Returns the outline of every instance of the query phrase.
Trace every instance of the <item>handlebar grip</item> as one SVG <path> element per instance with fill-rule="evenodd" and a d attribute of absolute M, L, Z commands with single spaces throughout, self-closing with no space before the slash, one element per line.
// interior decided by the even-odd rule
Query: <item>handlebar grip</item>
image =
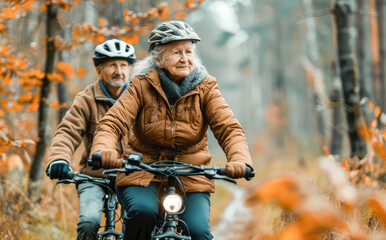
<path fill-rule="evenodd" d="M 218 175 L 222 175 L 225 176 L 226 175 L 225 172 L 225 167 L 218 167 L 217 172 Z"/>
<path fill-rule="evenodd" d="M 95 170 L 100 169 L 102 164 L 101 165 L 102 159 L 102 157 L 100 152 L 97 152 L 93 153 L 91 157 L 88 160 L 88 165 L 94 167 L 91 169 Z"/>
<path fill-rule="evenodd" d="M 74 176 L 75 175 L 73 171 L 69 171 L 68 173 L 67 171 L 67 175 L 68 179 L 72 179 Z"/>
<path fill-rule="evenodd" d="M 244 178 L 248 181 L 250 181 L 255 175 L 255 171 L 252 170 L 254 169 L 250 168 L 252 167 L 246 166 Z"/>

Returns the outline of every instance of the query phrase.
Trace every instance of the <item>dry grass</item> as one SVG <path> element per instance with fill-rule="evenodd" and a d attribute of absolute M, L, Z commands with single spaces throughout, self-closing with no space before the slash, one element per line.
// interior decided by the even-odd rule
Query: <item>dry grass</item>
<path fill-rule="evenodd" d="M 340 175 L 332 166 L 321 168 L 317 158 L 305 158 L 306 162 L 297 158 L 285 156 L 285 160 L 279 157 L 265 161 L 261 159 L 255 161 L 256 177 L 250 182 L 243 180 L 238 181 L 238 185 L 247 188 L 248 195 L 251 200 L 248 205 L 253 213 L 253 220 L 246 223 L 238 238 L 226 239 L 230 240 L 305 239 L 309 240 L 316 239 L 324 240 L 339 239 L 376 240 L 386 239 L 385 230 L 382 212 L 382 197 L 386 196 L 383 189 L 369 185 L 356 185 L 350 184 L 342 178 L 333 180 Z M 19 172 L 14 172 L 10 174 L 1 176 L 1 183 L 6 201 L 1 201 L 0 216 L 0 239 L 4 240 L 21 239 L 47 239 L 68 240 L 76 238 L 76 224 L 78 217 L 78 199 L 76 190 L 73 185 L 57 185 L 46 177 L 42 180 L 41 194 L 42 198 L 40 204 L 32 204 L 25 195 L 27 178 L 25 173 Z M 279 198 L 274 196 L 264 202 L 256 193 L 268 180 L 277 179 L 283 179 L 284 174 L 289 174 L 296 179 L 295 185 L 289 185 L 287 198 L 294 201 L 283 205 Z M 211 221 L 212 225 L 216 225 L 223 210 L 232 198 L 231 193 L 221 185 L 216 185 L 216 194 L 212 194 Z M 314 233 L 313 238 L 290 238 L 291 234 L 303 234 L 302 230 L 307 228 L 313 230 L 313 225 L 303 225 L 311 221 L 320 229 Z M 380 205 L 373 204 L 373 209 L 369 208 L 368 199 L 373 196 Z M 221 159 L 213 164 L 218 165 L 224 164 L 225 160 Z M 291 194 L 302 197 L 291 199 Z M 4 202 L 8 203 L 8 212 L 6 207 Z M 315 211 L 320 215 L 312 215 Z M 276 188 L 283 187 L 277 184 Z M 121 225 L 117 224 L 119 230 Z"/>
<path fill-rule="evenodd" d="M 54 181 L 51 181 L 45 176 L 42 182 L 41 193 L 41 202 L 33 204 L 26 194 L 26 188 L 27 174 L 17 168 L 7 175 L 3 175 L 1 183 L 3 192 L 5 197 L 2 201 L 0 216 L 0 239 L 4 240 L 7 239 L 44 239 L 48 240 L 53 239 L 59 239 L 68 240 L 76 238 L 76 225 L 78 213 L 78 199 L 74 184 L 65 186 L 59 185 L 56 186 Z"/>
<path fill-rule="evenodd" d="M 215 193 L 211 195 L 211 204 L 210 221 L 212 226 L 213 226 L 217 224 L 220 218 L 223 211 L 232 198 L 232 194 L 224 187 L 220 185 L 216 186 L 216 191 Z"/>
<path fill-rule="evenodd" d="M 1 203 L 0 212 L 0 240 L 36 240 L 40 239 L 49 240 L 72 240 L 76 238 L 76 224 L 78 220 L 78 199 L 77 192 L 74 184 L 64 185 L 56 185 L 55 182 L 44 176 L 41 187 L 41 201 L 33 205 L 26 195 L 27 189 L 27 174 L 20 169 L 15 169 L 14 171 L 6 175 L 1 176 L 1 185 L 5 198 Z M 212 225 L 217 223 L 222 211 L 231 199 L 231 195 L 223 186 L 216 186 L 216 193 L 212 195 L 211 221 Z M 123 222 L 119 221 L 116 226 L 116 230 L 120 230 Z M 102 227 L 104 224 L 102 217 Z"/>
<path fill-rule="evenodd" d="M 245 225 L 243 233 L 238 240 L 274 239 L 278 240 L 291 239 L 321 240 L 344 239 L 370 240 L 386 239 L 384 222 L 385 214 L 385 190 L 379 186 L 367 185 L 355 185 L 350 183 L 347 176 L 341 175 L 338 164 L 321 167 L 319 159 L 315 158 L 304 164 L 295 159 L 283 161 L 273 161 L 272 164 L 256 167 L 258 178 L 249 186 L 248 204 L 254 214 L 254 219 Z M 370 208 L 368 203 L 373 197 L 377 207 Z M 295 184 L 288 184 L 288 175 L 292 176 Z"/>

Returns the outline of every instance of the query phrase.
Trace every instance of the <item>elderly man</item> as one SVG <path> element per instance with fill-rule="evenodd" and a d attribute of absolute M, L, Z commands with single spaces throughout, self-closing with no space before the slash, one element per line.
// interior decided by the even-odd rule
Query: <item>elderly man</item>
<path fill-rule="evenodd" d="M 75 150 L 83 143 L 85 148 L 79 163 L 79 172 L 96 177 L 103 177 L 102 174 L 103 169 L 97 170 L 93 170 L 87 163 L 94 136 L 94 132 L 98 123 L 129 85 L 129 77 L 133 64 L 136 59 L 134 47 L 126 42 L 116 39 L 110 39 L 96 46 L 93 58 L 99 80 L 82 91 L 78 93 L 74 100 L 73 104 L 58 127 L 49 149 L 48 164 L 46 171 L 48 176 L 52 179 L 64 179 L 68 177 L 68 173 L 71 169 L 70 164 Z M 79 206 L 80 212 L 77 230 L 77 240 L 95 239 L 101 222 L 101 215 L 104 205 L 104 199 L 105 191 L 102 187 L 92 183 L 82 183 L 77 186 L 79 197 Z M 121 155 L 123 147 L 127 144 L 127 136 L 117 141 L 117 152 Z"/>

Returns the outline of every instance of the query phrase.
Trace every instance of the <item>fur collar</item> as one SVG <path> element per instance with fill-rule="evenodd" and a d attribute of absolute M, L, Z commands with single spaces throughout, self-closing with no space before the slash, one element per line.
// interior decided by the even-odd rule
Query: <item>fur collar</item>
<path fill-rule="evenodd" d="M 158 72 L 162 88 L 166 95 L 168 99 L 170 106 L 173 106 L 178 99 L 183 96 L 189 92 L 204 80 L 207 75 L 207 71 L 203 68 L 199 69 L 195 67 L 192 72 L 188 76 L 181 80 L 180 84 L 178 84 L 173 81 L 169 79 L 164 69 L 156 67 L 157 72 Z"/>

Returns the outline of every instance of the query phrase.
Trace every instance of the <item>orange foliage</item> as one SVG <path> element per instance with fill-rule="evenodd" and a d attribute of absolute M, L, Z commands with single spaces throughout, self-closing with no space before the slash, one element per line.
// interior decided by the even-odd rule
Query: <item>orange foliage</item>
<path fill-rule="evenodd" d="M 361 232 L 355 233 L 350 229 L 349 224 L 343 217 L 343 212 L 335 206 L 326 201 L 326 197 L 319 197 L 308 185 L 304 185 L 304 181 L 298 175 L 286 173 L 284 173 L 275 177 L 264 180 L 247 193 L 246 202 L 249 206 L 256 205 L 256 201 L 274 201 L 282 208 L 293 213 L 295 217 L 293 222 L 289 223 L 287 227 L 278 232 L 275 236 L 266 238 L 266 240 L 316 240 L 321 239 L 322 235 L 329 231 L 339 231 L 349 235 L 351 239 L 365 240 L 365 236 Z M 346 208 L 353 209 L 355 203 L 351 202 L 347 206 L 341 205 L 342 209 Z M 325 169 L 330 171 L 332 169 Z"/>
<path fill-rule="evenodd" d="M 70 63 L 60 62 L 57 64 L 57 68 L 59 72 L 61 72 L 64 76 L 68 77 L 72 77 L 74 76 L 74 72 L 73 67 Z"/>
<path fill-rule="evenodd" d="M 323 144 L 322 149 L 323 155 L 326 156 L 330 155 L 330 151 L 328 146 L 325 144 Z"/>
<path fill-rule="evenodd" d="M 366 141 L 369 141 L 372 137 L 372 133 L 363 121 L 358 128 L 357 126 L 358 135 L 363 139 Z"/>
<path fill-rule="evenodd" d="M 9 56 L 11 54 L 10 49 L 11 46 L 9 44 L 6 46 L 0 46 L 0 55 L 5 56 Z"/>
<path fill-rule="evenodd" d="M 193 5 L 195 0 L 186 0 L 185 2 L 185 6 L 188 8 L 192 7 L 192 5 Z"/>
<path fill-rule="evenodd" d="M 77 77 L 82 78 L 88 71 L 88 70 L 83 68 L 82 70 L 82 68 L 77 70 L 77 75 L 76 73 Z"/>
<path fill-rule="evenodd" d="M 375 107 L 374 114 L 375 118 L 379 117 L 380 113 L 381 113 L 381 109 L 380 106 L 376 106 L 378 107 Z"/>
<path fill-rule="evenodd" d="M 304 195 L 297 179 L 289 175 L 284 175 L 279 177 L 267 180 L 253 190 L 246 199 L 246 203 L 250 204 L 251 203 L 257 201 L 267 202 L 275 200 L 277 204 L 281 207 L 285 209 L 289 209 L 293 210 L 297 208 L 300 202 Z"/>
<path fill-rule="evenodd" d="M 58 6 L 62 9 L 66 11 L 70 10 L 71 6 L 79 3 L 79 0 L 72 1 L 64 0 L 48 0 L 41 6 L 40 11 L 45 11 L 47 10 L 47 6 L 54 4 L 58 4 Z"/>
<path fill-rule="evenodd" d="M 375 18 L 371 18 L 369 19 L 370 23 L 370 31 L 371 47 L 372 59 L 374 63 L 378 63 L 380 58 L 379 53 L 379 36 L 378 38 L 379 33 L 377 19 Z M 376 0 L 370 0 L 368 4 L 369 4 L 369 12 L 377 12 L 376 8 L 375 3 Z"/>
<path fill-rule="evenodd" d="M 29 144 L 34 144 L 35 142 L 31 140 L 27 139 L 10 139 L 1 129 L 0 131 L 0 155 L 1 153 L 4 159 L 1 160 L 5 160 L 6 158 L 6 156 L 4 154 L 7 148 L 16 148 L 20 149 L 23 148 Z"/>
<path fill-rule="evenodd" d="M 0 34 L 6 32 L 4 31 L 8 31 L 8 29 L 4 24 L 9 21 L 13 19 L 17 19 L 23 16 L 25 16 L 26 12 L 32 8 L 35 3 L 37 3 L 37 0 L 24 0 L 26 1 L 15 2 L 9 6 L 3 8 L 0 12 Z"/>
<path fill-rule="evenodd" d="M 181 12 L 177 12 L 176 14 L 176 18 L 177 17 L 181 19 L 185 19 L 186 16 L 185 13 Z"/>
<path fill-rule="evenodd" d="M 61 51 L 66 50 L 70 51 L 75 47 L 82 43 L 91 41 L 95 44 L 98 44 L 102 42 L 106 39 L 112 37 L 120 38 L 133 44 L 139 43 L 140 39 L 139 33 L 148 34 L 153 27 L 153 25 L 148 22 L 154 20 L 167 20 L 171 18 L 171 15 L 175 15 L 175 18 L 184 19 L 189 11 L 195 10 L 202 1 L 204 0 L 198 1 L 195 5 L 194 0 L 185 0 L 185 5 L 181 4 L 181 6 L 177 3 L 175 7 L 171 8 L 164 2 L 155 7 L 150 9 L 146 12 L 142 13 L 135 13 L 127 9 L 123 9 L 122 14 L 122 18 L 127 25 L 120 28 L 116 26 L 108 28 L 108 24 L 107 19 L 99 18 L 97 22 L 99 28 L 90 23 L 76 24 L 73 25 L 71 35 L 72 39 L 68 41 L 60 37 L 55 37 L 55 46 Z M 55 3 L 59 4 L 61 8 L 67 10 L 79 2 L 75 0 L 72 4 L 64 0 L 51 0 L 42 5 L 42 10 L 46 10 L 47 5 Z M 45 44 L 46 40 L 42 43 Z"/>
<path fill-rule="evenodd" d="M 165 4 L 161 4 L 158 9 L 159 18 L 163 20 L 168 20 L 169 18 L 169 14 L 170 10 L 168 6 Z"/>
<path fill-rule="evenodd" d="M 108 25 L 108 21 L 107 23 L 106 19 L 102 18 L 98 18 L 98 23 L 99 27 L 104 28 L 102 27 L 106 27 Z"/>
<path fill-rule="evenodd" d="M 4 159 L 0 159 L 0 174 L 4 175 L 15 169 L 20 168 L 18 169 L 23 169 L 24 167 L 23 161 L 21 160 L 20 156 L 16 154 L 12 154 L 11 156 L 7 157 Z"/>
<path fill-rule="evenodd" d="M 374 151 L 378 154 L 381 159 L 381 160 L 386 161 L 386 147 L 385 140 L 383 139 L 376 139 L 375 141 L 374 139 L 373 145 Z"/>
<path fill-rule="evenodd" d="M 374 106 L 374 102 L 370 100 L 368 104 L 369 109 L 371 110 Z"/>
<path fill-rule="evenodd" d="M 301 240 L 319 240 L 323 233 L 333 229 L 338 230 L 336 229 L 343 230 L 349 229 L 347 223 L 342 220 L 338 215 L 331 211 L 324 211 L 322 212 L 314 212 L 316 213 L 307 212 L 300 215 L 298 220 L 282 231 L 275 239 L 278 240 L 294 240 L 292 239 Z"/>
<path fill-rule="evenodd" d="M 51 81 L 56 83 L 63 82 L 64 80 L 63 75 L 58 73 L 54 73 L 56 72 L 52 73 L 48 73 L 47 75 L 47 79 Z"/>
<path fill-rule="evenodd" d="M 386 209 L 383 203 L 378 199 L 374 197 L 372 197 L 367 200 L 367 205 L 370 210 L 380 221 L 385 228 L 386 226 Z"/>
<path fill-rule="evenodd" d="M 122 40 L 127 42 L 131 44 L 135 44 L 139 42 L 140 40 L 140 36 L 137 34 L 136 34 L 129 36 L 130 35 L 126 35 L 122 37 Z"/>

